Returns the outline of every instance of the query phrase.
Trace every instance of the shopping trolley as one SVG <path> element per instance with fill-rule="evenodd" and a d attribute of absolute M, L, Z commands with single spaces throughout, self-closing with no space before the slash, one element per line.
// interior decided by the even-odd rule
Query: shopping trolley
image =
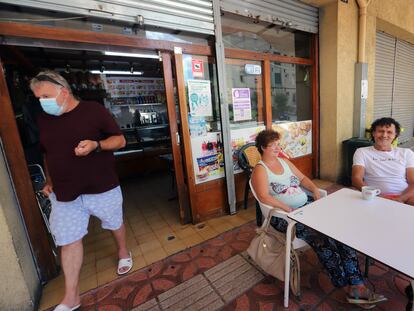
<path fill-rule="evenodd" d="M 52 233 L 51 234 L 49 219 L 52 207 L 51 203 L 49 199 L 42 191 L 46 181 L 46 177 L 43 169 L 41 165 L 37 164 L 30 164 L 28 166 L 37 202 L 45 225 L 49 234 L 50 239 L 53 244 L 51 248 L 56 259 L 57 255 L 57 248 L 56 241 Z"/>

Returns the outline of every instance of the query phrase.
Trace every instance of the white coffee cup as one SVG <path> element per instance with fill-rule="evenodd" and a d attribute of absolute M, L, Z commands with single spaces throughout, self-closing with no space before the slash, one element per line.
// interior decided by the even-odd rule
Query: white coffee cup
<path fill-rule="evenodd" d="M 374 187 L 368 186 L 363 186 L 362 189 L 362 196 L 364 200 L 371 200 L 377 196 L 381 193 L 381 190 Z"/>

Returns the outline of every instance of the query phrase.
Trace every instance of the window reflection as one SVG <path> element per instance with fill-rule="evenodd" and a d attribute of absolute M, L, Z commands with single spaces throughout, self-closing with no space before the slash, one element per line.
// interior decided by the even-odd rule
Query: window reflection
<path fill-rule="evenodd" d="M 227 97 L 228 95 L 230 123 L 232 128 L 238 128 L 242 127 L 262 125 L 264 121 L 264 105 L 262 89 L 262 74 L 256 74 L 246 73 L 246 65 L 252 66 L 256 66 L 256 68 L 261 68 L 261 62 L 227 59 L 226 60 Z"/>
<path fill-rule="evenodd" d="M 299 121 L 312 119 L 311 89 L 310 76 L 310 67 L 301 65 L 272 62 L 270 71 L 271 75 L 272 114 L 272 118 L 274 122 L 287 121 Z"/>
<path fill-rule="evenodd" d="M 222 19 L 222 23 L 223 39 L 225 47 L 230 48 L 240 49 L 274 54 L 288 56 L 306 58 L 310 58 L 310 41 L 311 35 L 307 33 L 289 29 L 273 24 L 229 13 L 225 13 Z"/>

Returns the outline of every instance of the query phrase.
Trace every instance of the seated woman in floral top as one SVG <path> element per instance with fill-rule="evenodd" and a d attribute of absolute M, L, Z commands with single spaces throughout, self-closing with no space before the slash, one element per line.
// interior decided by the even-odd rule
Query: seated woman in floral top
<path fill-rule="evenodd" d="M 283 159 L 278 156 L 281 151 L 279 134 L 272 130 L 264 130 L 258 134 L 255 145 L 263 158 L 254 169 L 252 175 L 252 184 L 259 200 L 263 203 L 285 211 L 290 212 L 307 204 L 307 196 L 301 186 L 312 192 L 315 200 L 320 198 L 319 190 L 313 182 L 302 173 L 287 159 Z M 376 303 L 387 300 L 383 295 L 376 294 L 366 287 L 360 270 L 357 255 L 355 250 L 320 233 L 302 224 L 297 223 L 296 228 L 296 236 L 306 241 L 316 253 L 320 261 L 327 271 L 334 286 L 339 287 L 348 286 L 348 302 L 357 304 L 361 307 L 368 309 L 374 308 Z M 271 223 L 274 228 L 281 232 L 286 232 L 287 222 L 282 219 L 273 217 Z"/>

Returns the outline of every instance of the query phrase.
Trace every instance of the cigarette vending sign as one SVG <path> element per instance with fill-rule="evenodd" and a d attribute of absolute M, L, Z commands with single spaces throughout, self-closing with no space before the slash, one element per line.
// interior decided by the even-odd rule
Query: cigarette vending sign
<path fill-rule="evenodd" d="M 192 73 L 194 78 L 202 78 L 204 77 L 203 68 L 203 62 L 202 60 L 192 59 Z"/>

